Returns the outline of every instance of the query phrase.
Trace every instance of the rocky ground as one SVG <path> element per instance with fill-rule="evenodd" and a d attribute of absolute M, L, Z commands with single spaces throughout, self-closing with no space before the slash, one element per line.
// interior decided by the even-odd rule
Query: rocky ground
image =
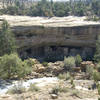
<path fill-rule="evenodd" d="M 24 85 L 29 81 L 31 81 L 31 83 L 33 78 L 33 83 L 36 85 L 36 88 L 31 87 L 31 90 L 25 89 L 25 91 L 21 93 L 13 94 L 9 92 L 5 94 L 6 93 L 1 93 L 0 96 L 0 100 L 54 100 L 52 99 L 61 100 L 75 100 L 73 99 L 80 100 L 98 100 L 98 94 L 97 89 L 93 88 L 94 82 L 95 81 L 86 79 L 86 73 L 82 72 L 81 73 L 79 69 L 75 70 L 79 72 L 75 72 L 73 81 L 73 83 L 71 79 L 66 80 L 62 79 L 55 78 L 59 75 L 59 73 L 65 72 L 64 71 L 63 67 L 63 62 L 59 61 L 54 63 L 48 63 L 48 67 L 46 64 L 40 64 L 37 60 L 33 59 L 33 60 L 35 63 L 34 70 L 32 74 L 24 79 Z M 84 67 L 88 64 L 92 64 L 93 66 L 92 62 L 82 62 L 82 67 Z M 1 81 L 0 85 L 1 87 L 3 83 Z M 36 81 L 34 78 L 37 78 Z M 38 87 L 38 91 L 37 89 Z"/>
<path fill-rule="evenodd" d="M 55 83 L 51 84 L 47 84 L 44 86 L 40 86 L 39 89 L 41 90 L 32 92 L 29 91 L 21 94 L 14 94 L 12 95 L 8 94 L 2 95 L 0 96 L 0 100 L 4 100 L 2 99 L 7 100 L 54 100 L 52 99 L 61 100 L 75 100 L 73 99 L 80 100 L 97 100 L 98 97 L 97 90 L 90 90 L 87 88 L 79 88 L 78 86 L 79 82 L 81 87 L 83 82 L 84 84 L 84 86 L 90 85 L 89 83 L 93 82 L 91 81 L 83 80 L 75 82 L 76 87 L 75 88 L 71 88 L 70 82 L 68 81 L 62 81 L 60 80 Z M 52 91 L 53 89 L 57 87 L 57 86 L 61 86 L 62 87 L 62 91 L 61 88 L 58 93 L 59 94 L 54 94 Z"/>

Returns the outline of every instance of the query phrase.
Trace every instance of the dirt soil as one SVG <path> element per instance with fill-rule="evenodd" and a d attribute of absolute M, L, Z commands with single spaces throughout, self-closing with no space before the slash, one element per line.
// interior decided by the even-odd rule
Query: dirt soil
<path fill-rule="evenodd" d="M 53 100 L 52 97 L 52 92 L 51 94 L 52 89 L 58 86 L 58 85 L 62 86 L 67 87 L 67 91 L 65 92 L 59 92 L 56 99 L 54 100 L 98 100 L 97 97 L 98 99 L 98 94 L 96 89 L 94 90 L 86 90 L 78 88 L 77 89 L 73 88 L 71 88 L 70 81 L 70 80 L 67 81 L 59 80 L 58 83 L 50 84 L 45 85 L 45 86 L 40 87 L 39 86 L 40 90 L 36 92 L 30 92 L 28 91 L 24 93 L 20 94 L 16 94 L 12 95 L 8 94 L 2 95 L 0 96 L 0 100 Z M 74 81 L 76 86 L 78 86 L 78 85 L 82 86 L 83 83 L 85 85 L 82 87 L 86 87 L 86 86 L 91 84 L 93 82 L 90 80 L 91 81 L 87 80 L 82 80 L 76 81 L 76 80 Z"/>

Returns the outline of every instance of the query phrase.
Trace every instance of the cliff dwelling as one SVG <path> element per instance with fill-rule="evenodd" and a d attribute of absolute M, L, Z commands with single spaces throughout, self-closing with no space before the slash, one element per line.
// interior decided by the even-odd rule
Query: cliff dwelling
<path fill-rule="evenodd" d="M 20 54 L 23 59 L 32 58 L 36 58 L 40 60 L 51 61 L 63 60 L 66 55 L 66 57 L 69 56 L 76 56 L 77 54 L 82 55 L 80 56 L 84 59 L 82 60 L 91 60 L 93 56 L 94 50 L 95 49 L 89 48 L 76 47 L 62 46 L 45 46 L 43 47 L 31 47 L 27 49 L 20 51 Z"/>
<path fill-rule="evenodd" d="M 17 16 L 9 16 L 4 15 L 0 17 L 2 19 L 6 19 L 11 26 L 10 26 L 12 30 L 15 34 L 17 42 L 18 47 L 18 51 L 20 55 L 23 59 L 30 57 L 36 58 L 42 60 L 44 59 L 48 61 L 63 60 L 64 58 L 64 56 L 75 56 L 78 54 L 80 54 L 82 56 L 83 60 L 88 60 L 92 58 L 94 54 L 95 49 L 96 41 L 97 38 L 100 33 L 100 24 L 99 22 L 85 21 L 85 17 L 71 17 L 73 16 L 60 18 L 58 17 L 49 18 L 37 17 L 32 17 L 24 16 L 24 19 L 23 16 L 21 16 L 15 17 Z"/>

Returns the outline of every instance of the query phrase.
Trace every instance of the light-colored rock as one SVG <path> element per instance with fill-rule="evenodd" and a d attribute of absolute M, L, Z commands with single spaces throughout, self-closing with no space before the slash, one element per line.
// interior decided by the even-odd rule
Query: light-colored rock
<path fill-rule="evenodd" d="M 59 97 L 55 94 L 51 94 L 51 98 L 53 99 L 57 99 Z"/>
<path fill-rule="evenodd" d="M 72 26 L 70 27 L 75 26 L 90 25 L 100 24 L 99 22 L 88 21 L 84 20 L 87 18 L 85 17 L 79 17 L 75 16 L 61 17 L 54 17 L 50 18 L 46 17 L 37 17 L 23 16 L 15 16 L 7 15 L 4 15 L 0 16 L 1 21 L 2 19 L 6 19 L 11 25 L 12 26 L 34 26 L 35 25 L 40 26 L 38 25 L 50 27 L 52 26 L 53 27 L 69 27 Z"/>
<path fill-rule="evenodd" d="M 81 65 L 85 67 L 86 65 L 90 65 L 94 63 L 91 61 L 83 61 L 82 63 L 81 61 Z"/>
<path fill-rule="evenodd" d="M 63 61 L 58 61 L 54 63 L 49 62 L 51 63 L 48 63 L 48 68 L 47 68 L 49 72 L 50 72 L 50 71 L 56 75 L 60 73 L 61 73 L 61 72 L 63 69 L 64 64 Z"/>
<path fill-rule="evenodd" d="M 86 71 L 87 64 L 88 65 L 91 67 L 95 67 L 95 66 L 92 61 L 85 61 L 81 62 L 81 69 L 82 71 Z"/>
<path fill-rule="evenodd" d="M 39 64 L 39 61 L 37 59 L 33 58 L 31 59 L 34 63 L 35 64 Z"/>
<path fill-rule="evenodd" d="M 44 72 L 46 69 L 42 64 L 35 64 L 34 67 L 35 68 L 35 72 L 40 73 Z"/>
<path fill-rule="evenodd" d="M 9 98 L 11 96 L 7 94 L 2 94 L 1 97 L 2 99 Z"/>

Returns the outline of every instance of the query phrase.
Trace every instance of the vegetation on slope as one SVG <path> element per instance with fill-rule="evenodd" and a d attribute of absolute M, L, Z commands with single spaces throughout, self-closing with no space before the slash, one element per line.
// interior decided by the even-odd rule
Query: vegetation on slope
<path fill-rule="evenodd" d="M 24 77 L 29 74 L 31 73 L 31 69 L 32 65 L 31 66 L 32 62 L 30 60 L 26 60 L 22 61 L 20 57 L 19 59 L 18 53 L 17 55 L 16 44 L 14 34 L 11 32 L 8 22 L 4 20 L 2 24 L 2 28 L 0 34 L 0 78 L 7 79 L 12 78 L 16 78 L 16 77 L 20 78 Z"/>
<path fill-rule="evenodd" d="M 14 34 L 12 33 L 9 27 L 9 23 L 8 25 L 7 21 L 4 20 L 2 24 L 2 28 L 0 34 L 0 56 L 3 56 L 5 54 L 10 54 L 14 52 L 16 52 L 16 46 Z"/>
<path fill-rule="evenodd" d="M 92 1 L 88 0 L 70 0 L 66 2 L 53 2 L 53 0 L 47 1 L 49 0 L 42 0 L 35 2 L 30 3 L 28 0 L 24 1 L 25 0 L 7 0 L 2 2 L 3 6 L 3 7 L 0 11 L 1 14 L 19 15 L 23 15 L 36 16 L 49 16 L 47 17 L 57 16 L 61 17 L 70 15 L 81 16 L 89 16 L 90 18 L 91 19 L 97 21 L 95 20 L 99 20 L 100 12 L 100 0 L 90 0 Z M 99 17 L 96 17 L 97 16 Z"/>

